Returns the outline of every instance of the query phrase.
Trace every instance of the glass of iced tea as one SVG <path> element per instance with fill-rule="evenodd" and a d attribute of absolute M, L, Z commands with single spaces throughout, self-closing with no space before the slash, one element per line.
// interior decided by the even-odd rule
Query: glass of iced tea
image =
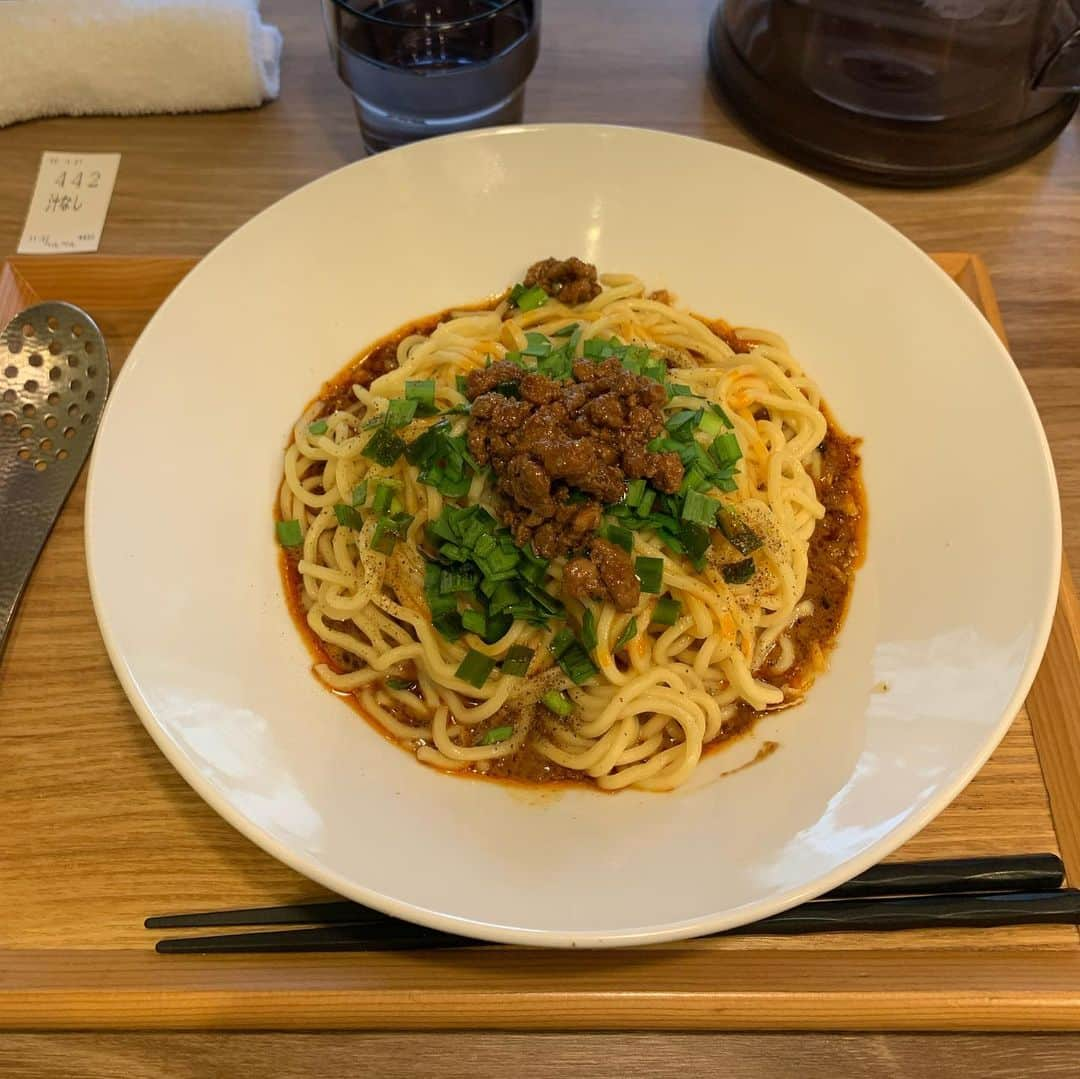
<path fill-rule="evenodd" d="M 366 149 L 375 152 L 418 139 L 479 127 L 521 121 L 525 82 L 535 63 L 539 44 L 540 0 L 323 0 L 323 11 L 330 47 L 339 75 L 351 92 Z"/>

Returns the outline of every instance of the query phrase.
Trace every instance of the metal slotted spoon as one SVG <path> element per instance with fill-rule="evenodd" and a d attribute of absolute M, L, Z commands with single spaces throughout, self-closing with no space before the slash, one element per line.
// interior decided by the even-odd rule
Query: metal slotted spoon
<path fill-rule="evenodd" d="M 16 606 L 45 541 L 89 453 L 109 387 L 109 363 L 104 337 L 92 319 L 80 308 L 64 302 L 45 302 L 24 310 L 13 318 L 0 336 L 0 654 L 4 647 Z"/>

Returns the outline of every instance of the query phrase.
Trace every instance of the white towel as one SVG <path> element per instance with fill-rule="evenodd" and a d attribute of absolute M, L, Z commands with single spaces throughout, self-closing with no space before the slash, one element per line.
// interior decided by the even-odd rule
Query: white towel
<path fill-rule="evenodd" d="M 282 34 L 260 19 L 259 0 L 5 0 L 0 3 L 0 126 L 43 116 L 180 112 L 255 107 L 279 95 Z"/>

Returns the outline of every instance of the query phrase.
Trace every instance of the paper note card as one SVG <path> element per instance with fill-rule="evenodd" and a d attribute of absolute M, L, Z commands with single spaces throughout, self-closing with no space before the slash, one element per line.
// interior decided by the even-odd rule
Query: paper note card
<path fill-rule="evenodd" d="M 120 161 L 120 154 L 86 154 L 46 151 L 43 155 L 30 207 L 18 249 L 19 254 L 92 252 L 98 249 Z"/>

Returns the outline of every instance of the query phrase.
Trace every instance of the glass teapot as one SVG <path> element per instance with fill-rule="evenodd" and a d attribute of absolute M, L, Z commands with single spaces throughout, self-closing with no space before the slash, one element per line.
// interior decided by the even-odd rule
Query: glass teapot
<path fill-rule="evenodd" d="M 783 151 L 834 172 L 878 182 L 906 185 L 944 184 L 969 178 L 1012 164 L 1050 143 L 1071 119 L 1080 97 L 1080 0 L 723 0 L 712 19 L 709 46 L 713 72 L 734 107 L 761 137 Z"/>

